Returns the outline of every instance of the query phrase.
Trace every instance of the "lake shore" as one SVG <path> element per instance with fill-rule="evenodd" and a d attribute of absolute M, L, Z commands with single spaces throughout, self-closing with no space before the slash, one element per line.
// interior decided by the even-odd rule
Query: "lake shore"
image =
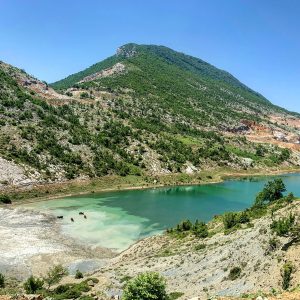
<path fill-rule="evenodd" d="M 40 275 L 44 275 L 52 265 L 61 264 L 69 266 L 73 266 L 74 272 L 76 269 L 76 265 L 81 265 L 89 271 L 88 265 L 90 265 L 91 272 L 104 264 L 107 259 L 116 255 L 111 249 L 96 247 L 92 247 L 81 244 L 69 236 L 64 235 L 61 230 L 61 225 L 53 215 L 27 209 L 19 208 L 0 208 L 0 216 L 1 220 L 0 229 L 1 242 L 0 247 L 1 260 L 0 265 L 0 270 L 9 276 L 21 279 L 28 278 L 31 274 Z M 95 267 L 91 266 L 94 262 Z"/>
<path fill-rule="evenodd" d="M 46 211 L 44 213 L 37 210 L 26 209 L 25 204 L 60 198 L 56 194 L 51 197 L 24 199 L 16 202 L 11 206 L 0 206 L 0 216 L 3 221 L 0 227 L 0 234 L 5 242 L 0 249 L 0 253 L 8 253 L 0 266 L 4 270 L 9 270 L 11 275 L 17 274 L 23 278 L 29 275 L 33 272 L 35 274 L 44 273 L 51 265 L 60 263 L 69 266 L 73 265 L 74 270 L 79 263 L 81 266 L 92 265 L 87 271 L 93 271 L 114 256 L 120 254 L 101 246 L 95 248 L 90 245 L 85 246 L 75 239 L 62 233 L 62 229 L 61 224 L 57 218 Z M 223 173 L 219 180 L 210 180 L 204 183 L 193 183 L 189 182 L 177 184 L 177 186 L 212 184 L 220 182 L 224 180 L 253 177 L 293 173 L 300 170 L 276 170 L 272 174 L 252 173 Z M 122 190 L 146 189 L 167 186 L 172 188 L 172 185 L 156 185 L 150 186 L 142 186 L 126 187 Z M 120 189 L 114 188 L 110 188 L 99 192 L 116 191 L 120 191 Z M 125 251 L 141 241 L 137 241 L 123 251 Z M 18 257 L 19 261 L 15 261 L 14 257 Z M 85 190 L 81 195 L 88 194 Z"/>
<path fill-rule="evenodd" d="M 129 176 L 125 177 L 115 176 L 107 176 L 93 180 L 76 180 L 58 183 L 51 183 L 22 188 L 16 188 L 4 190 L 4 193 L 10 194 L 14 200 L 12 206 L 17 206 L 38 201 L 45 201 L 53 199 L 97 193 L 119 191 L 134 190 L 138 190 L 176 186 L 199 185 L 220 183 L 226 180 L 235 179 L 246 177 L 273 176 L 300 172 L 300 167 L 298 168 L 260 170 L 234 170 L 226 169 L 203 171 L 199 173 L 190 175 L 186 174 L 171 174 L 151 177 L 145 176 Z"/>

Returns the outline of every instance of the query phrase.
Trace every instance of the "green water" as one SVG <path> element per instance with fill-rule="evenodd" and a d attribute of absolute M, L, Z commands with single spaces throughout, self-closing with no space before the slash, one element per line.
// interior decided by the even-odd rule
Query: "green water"
<path fill-rule="evenodd" d="M 183 186 L 142 190 L 124 191 L 111 192 L 72 197 L 35 203 L 27 206 L 31 208 L 51 212 L 56 215 L 63 215 L 62 226 L 64 233 L 85 243 L 96 246 L 102 246 L 119 250 L 123 250 L 140 238 L 158 233 L 167 228 L 175 225 L 182 220 L 188 218 L 192 220 L 198 219 L 208 221 L 215 215 L 230 211 L 237 211 L 250 207 L 256 195 L 270 178 L 264 178 L 237 180 L 230 180 L 222 183 L 196 186 Z M 300 197 L 300 173 L 279 176 L 284 180 L 288 191 Z M 87 219 L 79 215 L 80 210 L 86 214 Z M 69 221 L 72 216 L 75 222 Z"/>

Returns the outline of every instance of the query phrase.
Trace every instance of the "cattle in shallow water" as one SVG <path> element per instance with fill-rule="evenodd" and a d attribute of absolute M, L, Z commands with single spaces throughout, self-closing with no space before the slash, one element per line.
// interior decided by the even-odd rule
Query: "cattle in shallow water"
<path fill-rule="evenodd" d="M 74 222 L 74 220 L 75 219 L 71 218 L 71 221 Z"/>
<path fill-rule="evenodd" d="M 84 212 L 79 212 L 79 215 L 84 215 Z"/>
<path fill-rule="evenodd" d="M 58 219 L 63 219 L 63 216 L 57 216 Z"/>

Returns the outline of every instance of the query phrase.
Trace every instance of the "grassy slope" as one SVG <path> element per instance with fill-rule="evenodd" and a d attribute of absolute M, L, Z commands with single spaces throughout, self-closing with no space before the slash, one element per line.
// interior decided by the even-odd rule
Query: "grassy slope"
<path fill-rule="evenodd" d="M 118 54 L 108 59 L 53 85 L 57 88 L 66 88 L 75 84 L 77 90 L 95 94 L 106 91 L 109 99 L 89 97 L 84 104 L 76 101 L 67 105 L 55 106 L 46 102 L 20 86 L 8 73 L 0 69 L 0 109 L 2 129 L 0 135 L 0 155 L 5 158 L 30 167 L 29 171 L 38 170 L 46 180 L 72 179 L 82 175 L 90 177 L 97 177 L 105 175 L 137 175 L 149 173 L 151 164 L 155 163 L 165 172 L 183 172 L 188 161 L 200 169 L 221 167 L 244 168 L 243 157 L 254 159 L 254 167 L 270 167 L 284 163 L 288 159 L 288 155 L 278 148 L 262 145 L 259 150 L 256 145 L 249 142 L 243 137 L 229 138 L 223 136 L 219 129 L 225 126 L 233 126 L 243 119 L 267 121 L 264 112 L 280 110 L 261 96 L 247 88 L 231 75 L 197 59 L 160 46 L 141 46 L 132 44 L 124 46 Z M 115 64 L 120 61 L 126 65 L 126 73 L 103 78 L 95 81 L 76 84 L 78 80 Z M 127 55 L 136 50 L 133 56 Z"/>

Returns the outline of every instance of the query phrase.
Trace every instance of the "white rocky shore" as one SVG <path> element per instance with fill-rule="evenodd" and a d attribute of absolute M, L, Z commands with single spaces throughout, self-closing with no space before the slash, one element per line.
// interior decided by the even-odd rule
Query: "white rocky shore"
<path fill-rule="evenodd" d="M 79 264 L 82 270 L 91 271 L 102 266 L 106 263 L 106 258 L 112 256 L 112 252 L 108 249 L 96 248 L 91 249 L 90 247 L 79 244 L 75 241 L 61 233 L 60 225 L 54 216 L 20 208 L 6 208 L 0 207 L 0 235 L 1 239 L 0 248 L 0 271 L 20 279 L 25 278 L 31 274 L 41 275 L 45 273 L 51 265 L 61 263 L 70 267 L 70 272 L 75 271 Z"/>

